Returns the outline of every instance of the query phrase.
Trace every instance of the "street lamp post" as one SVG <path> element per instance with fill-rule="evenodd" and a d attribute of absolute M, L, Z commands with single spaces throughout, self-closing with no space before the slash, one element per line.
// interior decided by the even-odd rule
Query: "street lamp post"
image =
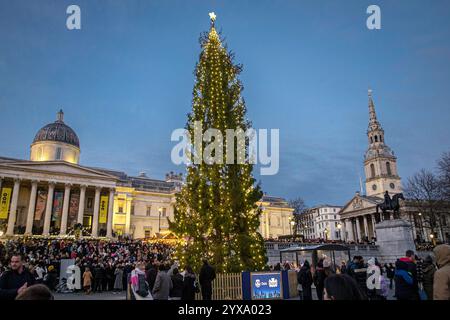
<path fill-rule="evenodd" d="M 423 227 L 422 218 L 422 214 L 420 211 L 418 214 L 419 218 L 418 218 L 421 231 L 421 236 L 420 234 L 421 241 L 426 241 L 426 235 Z"/>
<path fill-rule="evenodd" d="M 338 223 L 337 228 L 338 228 L 339 240 L 342 241 L 341 232 L 342 224 L 340 223 Z"/>
<path fill-rule="evenodd" d="M 436 244 L 436 240 L 434 236 L 434 234 L 430 234 L 429 236 L 433 244 L 434 247 Z"/>

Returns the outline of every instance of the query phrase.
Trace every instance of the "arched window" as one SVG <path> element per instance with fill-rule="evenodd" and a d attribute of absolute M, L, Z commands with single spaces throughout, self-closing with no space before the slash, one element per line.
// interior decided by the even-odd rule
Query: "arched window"
<path fill-rule="evenodd" d="M 380 142 L 383 142 L 383 138 L 380 134 Z"/>
<path fill-rule="evenodd" d="M 371 164 L 370 166 L 371 174 L 371 178 L 374 178 L 375 176 L 375 168 L 374 164 Z"/>
<path fill-rule="evenodd" d="M 379 136 L 375 135 L 375 142 L 378 142 L 378 137 Z"/>
<path fill-rule="evenodd" d="M 370 137 L 370 140 L 372 144 L 373 142 L 373 137 Z"/>
<path fill-rule="evenodd" d="M 59 146 L 56 150 L 56 160 L 61 160 L 62 158 L 62 150 Z"/>
<path fill-rule="evenodd" d="M 393 174 L 391 172 L 390 162 L 386 162 L 386 166 L 387 174 L 389 175 Z"/>

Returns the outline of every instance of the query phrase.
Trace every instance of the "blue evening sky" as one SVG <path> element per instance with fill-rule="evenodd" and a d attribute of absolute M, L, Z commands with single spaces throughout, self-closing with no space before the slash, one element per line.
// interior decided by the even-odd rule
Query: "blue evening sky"
<path fill-rule="evenodd" d="M 242 76 L 249 117 L 255 128 L 280 128 L 280 170 L 276 176 L 259 176 L 259 169 L 255 174 L 268 194 L 290 198 L 302 196 L 308 204 L 329 203 L 343 205 L 359 187 L 358 173 L 363 175 L 363 155 L 367 147 L 366 133 L 368 120 L 367 87 L 373 88 L 378 117 L 384 127 L 386 141 L 398 157 L 399 173 L 404 180 L 423 167 L 432 169 L 441 153 L 450 150 L 450 0 L 399 0 L 395 1 L 335 0 L 239 0 L 217 1 L 195 0 L 161 0 L 47 1 L 0 0 L 0 155 L 28 159 L 30 145 L 37 130 L 55 119 L 57 110 L 63 107 L 66 121 L 77 133 L 81 144 L 81 164 L 121 170 L 133 175 L 145 169 L 150 177 L 162 179 L 167 171 L 185 171 L 171 163 L 170 152 L 174 144 L 170 140 L 172 129 L 184 127 L 190 109 L 194 67 L 200 51 L 198 35 L 209 28 L 208 12 L 216 11 L 218 29 L 222 30 L 229 47 L 236 55 L 236 61 L 244 65 Z M 82 13 L 82 30 L 66 30 L 66 7 L 71 4 L 80 5 Z M 366 8 L 372 4 L 380 5 L 382 12 L 382 30 L 371 31 L 366 28 Z"/>

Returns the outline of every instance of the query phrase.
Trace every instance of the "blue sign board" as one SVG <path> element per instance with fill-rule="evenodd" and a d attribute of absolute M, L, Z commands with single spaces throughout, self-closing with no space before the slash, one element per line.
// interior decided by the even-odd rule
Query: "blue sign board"
<path fill-rule="evenodd" d="M 281 272 L 270 272 L 258 273 L 254 272 L 250 273 L 251 297 L 252 300 L 278 299 L 283 299 L 282 274 L 281 276 Z"/>

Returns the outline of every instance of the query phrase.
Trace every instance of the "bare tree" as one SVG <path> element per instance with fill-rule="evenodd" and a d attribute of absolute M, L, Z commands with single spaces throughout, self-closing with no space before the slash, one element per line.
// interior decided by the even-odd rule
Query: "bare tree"
<path fill-rule="evenodd" d="M 297 198 L 290 200 L 289 199 L 289 203 L 290 207 L 294 208 L 293 215 L 295 224 L 294 227 L 294 233 L 293 231 L 294 236 L 296 236 L 298 232 L 298 230 L 300 215 L 305 212 L 308 208 L 305 203 L 303 199 L 301 197 L 297 197 Z"/>
<path fill-rule="evenodd" d="M 442 236 L 442 222 L 440 218 L 444 205 L 442 188 L 442 184 L 439 177 L 429 170 L 423 169 L 408 179 L 404 192 L 405 190 L 406 198 L 413 201 L 415 207 L 419 208 L 422 218 L 424 228 L 429 228 L 432 235 L 436 235 L 437 229 L 440 229 Z"/>
<path fill-rule="evenodd" d="M 442 185 L 442 188 L 443 196 L 446 201 L 450 201 L 450 152 L 445 152 L 438 161 L 438 166 L 439 178 Z"/>

